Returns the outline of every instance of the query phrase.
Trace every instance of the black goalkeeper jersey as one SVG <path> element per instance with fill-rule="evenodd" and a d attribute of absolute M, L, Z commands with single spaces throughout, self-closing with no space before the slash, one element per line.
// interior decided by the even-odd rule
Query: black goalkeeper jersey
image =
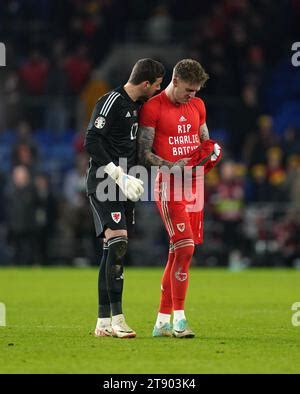
<path fill-rule="evenodd" d="M 127 170 L 136 164 L 136 158 L 137 146 L 136 139 L 138 128 L 138 111 L 141 105 L 141 102 L 134 102 L 128 95 L 123 87 L 119 87 L 101 97 L 97 102 L 93 111 L 87 130 L 85 142 L 86 149 L 90 156 L 89 168 L 87 172 L 87 194 L 95 193 L 97 186 L 101 179 L 96 178 L 96 173 L 99 167 L 104 166 L 112 161 L 115 165 L 119 166 L 119 158 L 127 158 Z"/>

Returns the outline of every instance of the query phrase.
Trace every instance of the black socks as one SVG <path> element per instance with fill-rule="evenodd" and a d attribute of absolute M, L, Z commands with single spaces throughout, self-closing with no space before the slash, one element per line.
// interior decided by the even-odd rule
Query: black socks
<path fill-rule="evenodd" d="M 98 318 L 105 318 L 116 315 L 122 314 L 122 304 L 123 282 L 123 260 L 127 250 L 127 245 L 128 241 L 127 237 L 120 236 L 109 239 L 107 243 L 104 243 L 103 250 L 103 256 L 100 265 L 98 283 L 99 305 Z"/>

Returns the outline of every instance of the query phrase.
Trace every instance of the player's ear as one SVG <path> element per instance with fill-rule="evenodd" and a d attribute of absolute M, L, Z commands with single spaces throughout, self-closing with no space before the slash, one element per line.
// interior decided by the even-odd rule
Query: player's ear
<path fill-rule="evenodd" d="M 142 84 L 143 88 L 149 88 L 150 84 L 151 85 L 149 81 L 144 81 Z"/>
<path fill-rule="evenodd" d="M 175 76 L 173 79 L 173 84 L 176 88 L 178 85 L 178 80 Z"/>

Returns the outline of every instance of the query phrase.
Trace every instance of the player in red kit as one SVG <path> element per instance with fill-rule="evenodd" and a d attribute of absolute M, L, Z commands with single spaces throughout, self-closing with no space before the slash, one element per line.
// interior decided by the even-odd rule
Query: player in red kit
<path fill-rule="evenodd" d="M 166 89 L 145 103 L 140 113 L 139 124 L 139 135 L 138 140 L 140 161 L 149 167 L 154 166 L 159 166 L 155 189 L 156 202 L 162 218 L 170 238 L 170 245 L 168 258 L 161 284 L 161 301 L 156 323 L 153 330 L 153 336 L 173 336 L 183 338 L 193 338 L 195 335 L 188 325 L 184 310 L 184 305 L 188 284 L 188 270 L 194 251 L 194 246 L 203 242 L 203 211 L 201 207 L 197 212 L 188 212 L 186 198 L 176 201 L 174 183 L 171 178 L 170 182 L 164 182 L 161 167 L 165 166 L 169 169 L 184 169 L 193 154 L 205 141 L 210 143 L 208 129 L 206 123 L 206 112 L 204 102 L 199 98 L 195 97 L 196 93 L 202 88 L 209 77 L 197 60 L 185 59 L 177 63 L 173 71 L 172 80 Z M 215 150 L 215 144 L 211 143 L 212 151 L 206 160 L 216 160 L 221 150 Z M 174 312 L 173 321 L 173 329 L 170 323 L 172 311 Z"/>

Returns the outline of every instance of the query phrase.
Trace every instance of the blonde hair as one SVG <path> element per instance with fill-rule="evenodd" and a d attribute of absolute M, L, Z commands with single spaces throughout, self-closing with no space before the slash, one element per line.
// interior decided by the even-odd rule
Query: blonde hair
<path fill-rule="evenodd" d="M 200 84 L 202 88 L 205 84 L 205 83 L 209 78 L 209 76 L 205 71 L 201 64 L 195 60 L 191 59 L 183 59 L 176 64 L 173 71 L 174 75 L 174 77 L 178 77 L 179 78 L 186 82 L 188 82 L 192 84 Z"/>

